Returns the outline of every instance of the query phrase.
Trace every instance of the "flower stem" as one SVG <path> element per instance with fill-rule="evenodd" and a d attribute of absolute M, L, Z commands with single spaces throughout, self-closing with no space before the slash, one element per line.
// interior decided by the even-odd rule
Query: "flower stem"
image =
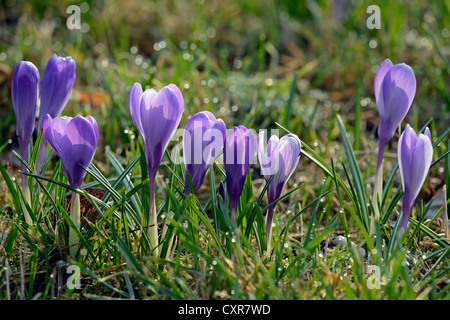
<path fill-rule="evenodd" d="M 231 219 L 234 229 L 237 229 L 237 210 L 238 202 L 239 198 L 236 199 L 235 197 L 229 197 L 230 204 L 231 218 Z"/>
<path fill-rule="evenodd" d="M 167 236 L 167 232 L 170 225 L 170 218 L 171 220 L 174 216 L 174 214 L 172 211 L 167 214 L 167 216 L 168 216 L 165 221 L 162 230 L 161 237 L 162 241 L 167 241 L 166 236 Z M 173 242 L 175 234 L 174 235 L 173 231 L 168 242 L 167 250 L 164 258 L 162 255 L 162 250 L 160 253 L 161 257 L 160 258 L 167 260 L 170 258 L 171 249 L 173 245 Z"/>
<path fill-rule="evenodd" d="M 155 176 L 150 177 L 149 188 L 150 192 L 149 207 L 148 230 L 148 234 L 150 239 L 150 243 L 153 255 L 158 257 L 158 231 L 157 216 L 155 198 Z"/>
<path fill-rule="evenodd" d="M 371 218 L 370 225 L 370 232 L 371 234 L 375 233 L 375 221 L 379 221 L 380 217 L 380 213 L 378 205 L 378 198 L 381 199 L 383 191 L 383 161 L 385 146 L 385 144 L 380 142 L 378 151 L 377 164 L 373 194 L 372 203 L 374 210 L 374 214 Z"/>
<path fill-rule="evenodd" d="M 22 174 L 22 192 L 24 196 L 26 202 L 31 206 L 31 194 L 29 189 L 27 176 L 24 174 Z M 22 203 L 22 208 L 25 220 L 25 222 L 29 225 L 33 225 L 33 222 L 25 204 L 26 203 Z M 27 161 L 28 155 L 28 147 L 27 145 L 25 146 L 20 146 L 20 154 L 22 158 L 26 161 Z M 21 170 L 22 172 L 26 172 L 27 170 L 24 164 L 21 164 Z"/>
<path fill-rule="evenodd" d="M 76 229 L 80 230 L 80 195 L 72 190 L 72 195 L 70 213 L 70 218 L 74 224 Z M 70 254 L 74 259 L 79 248 L 79 245 L 74 245 L 79 242 L 79 241 L 75 232 L 73 229 L 70 229 L 69 234 L 69 240 Z"/>
<path fill-rule="evenodd" d="M 267 244 L 267 249 L 266 251 L 268 254 L 271 249 L 271 238 L 273 214 L 274 207 L 273 206 L 269 208 L 268 211 L 266 218 L 266 226 Z"/>

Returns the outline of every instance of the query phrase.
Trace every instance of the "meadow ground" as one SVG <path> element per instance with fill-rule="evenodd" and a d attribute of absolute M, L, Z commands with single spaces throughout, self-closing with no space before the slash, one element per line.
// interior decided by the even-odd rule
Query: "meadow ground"
<path fill-rule="evenodd" d="M 0 299 L 390 299 L 450 299 L 448 208 L 449 191 L 442 188 L 450 183 L 449 129 L 450 11 L 449 1 L 382 1 L 380 5 L 380 29 L 367 27 L 369 1 L 216 0 L 104 1 L 79 2 L 80 29 L 68 29 L 66 22 L 73 12 L 67 10 L 71 2 L 5 0 L 0 3 L 0 149 L 2 174 L 0 178 Z M 225 208 L 217 207 L 217 185 L 226 178 L 220 161 L 213 165 L 196 195 L 183 196 L 185 165 L 176 164 L 170 154 L 177 142 L 171 142 L 158 172 L 156 190 L 161 245 L 157 256 L 150 248 L 143 218 L 149 207 L 147 176 L 141 141 L 128 109 L 128 92 L 135 81 L 158 90 L 170 83 L 178 85 L 186 102 L 180 129 L 195 112 L 207 110 L 224 120 L 228 128 L 239 125 L 255 129 L 278 129 L 281 135 L 292 131 L 302 140 L 302 156 L 275 209 L 272 248 L 266 252 L 264 216 L 267 210 L 266 184 L 257 164 L 251 167 L 239 205 L 239 229 L 234 232 Z M 52 53 L 76 60 L 76 82 L 62 116 L 91 115 L 98 121 L 101 139 L 81 190 L 83 212 L 88 219 L 78 236 L 82 247 L 75 260 L 67 257 L 70 222 L 67 199 L 71 192 L 57 156 L 51 152 L 41 172 L 33 172 L 40 137 L 37 133 L 29 152 L 31 198 L 27 209 L 34 214 L 35 226 L 24 224 L 20 179 L 15 120 L 10 92 L 13 70 L 20 60 L 32 61 L 42 73 Z M 397 217 L 402 213 L 402 191 L 397 162 L 397 144 L 400 133 L 396 133 L 388 146 L 384 163 L 384 193 L 380 200 L 381 216 L 371 233 L 370 222 L 377 156 L 379 115 L 374 96 L 374 77 L 379 65 L 388 57 L 394 64 L 407 63 L 414 72 L 418 83 L 415 99 L 401 127 L 408 123 L 417 131 L 430 126 L 434 149 L 433 163 L 409 223 L 407 235 L 399 245 Z M 101 201 L 93 201 L 89 194 L 100 195 Z"/>

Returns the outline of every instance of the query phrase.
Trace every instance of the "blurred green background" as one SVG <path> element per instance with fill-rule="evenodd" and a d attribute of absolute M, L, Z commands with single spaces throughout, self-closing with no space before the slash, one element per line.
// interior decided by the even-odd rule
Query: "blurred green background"
<path fill-rule="evenodd" d="M 241 124 L 255 128 L 275 128 L 275 121 L 287 127 L 323 155 L 333 156 L 339 148 L 335 114 L 340 114 L 348 126 L 355 149 L 373 152 L 376 148 L 376 134 L 378 115 L 373 93 L 373 79 L 379 64 L 388 57 L 394 64 L 404 62 L 411 66 L 417 77 L 418 87 L 414 103 L 405 120 L 418 128 L 433 116 L 432 131 L 439 132 L 448 127 L 450 102 L 448 91 L 449 85 L 450 1 L 325 1 L 259 0 L 237 1 L 212 0 L 108 1 L 37 1 L 1 0 L 0 5 L 0 128 L 4 162 L 11 149 L 16 147 L 14 115 L 10 97 L 10 83 L 14 68 L 20 60 L 32 61 L 42 74 L 51 55 L 72 56 L 77 62 L 77 77 L 71 97 L 62 115 L 92 114 L 100 124 L 102 140 L 96 158 L 101 160 L 104 147 L 109 146 L 120 156 L 128 158 L 131 142 L 137 137 L 128 109 L 128 90 L 135 81 L 156 89 L 173 82 L 182 90 L 186 104 L 181 127 L 189 116 L 200 110 L 210 110 L 225 121 L 228 127 Z M 365 25 L 368 18 L 367 7 L 373 4 L 380 6 L 381 28 L 371 30 Z M 81 30 L 68 30 L 66 22 L 71 13 L 66 10 L 71 5 L 79 6 L 81 13 Z"/>

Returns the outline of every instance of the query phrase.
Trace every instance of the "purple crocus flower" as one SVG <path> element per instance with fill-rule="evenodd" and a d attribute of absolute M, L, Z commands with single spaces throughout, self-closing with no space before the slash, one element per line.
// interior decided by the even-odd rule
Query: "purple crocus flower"
<path fill-rule="evenodd" d="M 375 76 L 374 89 L 376 101 L 380 116 L 380 122 L 378 130 L 379 142 L 379 147 L 377 163 L 377 173 L 381 166 L 385 148 L 409 110 L 415 95 L 416 89 L 416 81 L 414 73 L 410 67 L 403 63 L 395 65 L 387 58 L 379 67 Z"/>
<path fill-rule="evenodd" d="M 144 91 L 139 83 L 135 83 L 132 87 L 129 94 L 129 108 L 131 116 L 136 127 L 141 135 L 144 142 L 145 154 L 149 177 L 150 205 L 149 219 L 150 225 L 148 229 L 150 240 L 154 254 L 158 255 L 158 236 L 156 218 L 155 195 L 155 182 L 156 174 L 162 159 L 163 154 L 176 130 L 180 122 L 184 107 L 184 101 L 181 93 L 177 86 L 170 84 L 164 87 L 158 92 L 153 89 L 148 89 Z"/>
<path fill-rule="evenodd" d="M 76 188 L 80 187 L 86 174 L 85 170 L 81 165 L 88 167 L 94 156 L 97 146 L 99 138 L 99 129 L 96 120 L 90 116 L 85 117 L 79 116 L 74 118 L 68 117 L 53 118 L 48 114 L 44 117 L 43 124 L 43 133 L 51 146 L 61 160 L 64 172 L 70 185 Z M 80 229 L 81 208 L 80 207 L 80 197 L 78 193 L 73 190 L 70 211 L 70 217 L 76 229 Z M 79 248 L 77 235 L 71 227 L 69 234 L 70 255 L 74 258 Z"/>
<path fill-rule="evenodd" d="M 16 119 L 16 130 L 21 157 L 26 161 L 28 160 L 28 146 L 31 140 L 35 124 L 35 119 L 39 94 L 39 84 L 40 78 L 39 71 L 33 63 L 26 61 L 20 61 L 13 74 L 11 89 L 12 101 Z M 31 195 L 27 183 L 26 175 L 22 175 L 22 191 L 25 198 L 28 203 L 31 199 Z M 27 210 L 25 205 L 23 205 L 25 220 L 30 226 L 33 222 Z M 22 163 L 21 168 L 24 173 L 26 169 L 25 167 Z"/>
<path fill-rule="evenodd" d="M 230 204 L 231 215 L 235 223 L 236 222 L 237 214 L 237 207 L 240 196 L 242 192 L 246 176 L 255 153 L 256 145 L 256 137 L 254 131 L 242 126 L 234 127 L 227 133 L 224 145 L 224 163 L 227 180 L 227 192 Z"/>
<path fill-rule="evenodd" d="M 264 147 L 264 140 L 265 132 L 261 131 L 258 137 L 258 147 L 257 151 L 262 173 L 267 181 L 273 174 L 273 178 L 267 190 L 267 195 L 269 204 L 277 200 L 280 196 L 283 188 L 287 181 L 293 173 L 300 159 L 301 145 L 300 139 L 296 135 L 292 134 L 285 135 L 280 140 L 276 135 L 272 135 L 268 141 L 266 151 Z M 270 240 L 270 233 L 275 205 L 268 209 L 266 221 L 266 230 L 267 236 Z"/>
<path fill-rule="evenodd" d="M 192 181 L 194 192 L 198 191 L 202 184 L 207 171 L 210 166 L 214 161 L 223 145 L 226 133 L 226 127 L 224 122 L 220 119 L 216 119 L 212 113 L 207 111 L 202 111 L 191 117 L 187 123 L 183 135 L 183 155 L 186 166 L 185 187 L 185 195 L 189 194 L 189 189 L 188 174 L 189 172 Z"/>
<path fill-rule="evenodd" d="M 76 76 L 76 62 L 70 57 L 60 57 L 55 54 L 54 53 L 48 62 L 43 75 L 41 85 L 41 91 L 40 110 L 37 125 L 37 134 L 41 130 L 44 117 L 48 114 L 53 118 L 58 117 L 66 105 L 73 87 Z M 37 169 L 39 172 L 46 141 L 45 136 L 43 136 L 40 146 L 37 162 Z"/>
<path fill-rule="evenodd" d="M 143 92 L 141 85 L 136 82 L 132 87 L 129 94 L 129 107 L 131 116 L 144 142 L 145 148 L 145 153 L 149 174 L 150 180 L 154 179 L 162 158 L 163 154 L 176 130 L 180 122 L 184 107 L 184 101 L 180 91 L 177 86 L 170 84 L 164 87 L 158 92 L 153 89 L 148 89 Z"/>
<path fill-rule="evenodd" d="M 16 120 L 16 132 L 17 134 L 21 157 L 25 160 L 27 160 L 27 154 L 28 146 L 31 140 L 35 125 L 35 120 L 39 95 L 39 86 L 40 78 L 39 71 L 33 63 L 26 61 L 20 61 L 13 74 L 11 90 L 12 99 Z"/>
<path fill-rule="evenodd" d="M 407 125 L 399 140 L 398 149 L 398 153 L 399 169 L 401 177 L 404 194 L 403 199 L 403 214 L 400 228 L 403 232 L 405 231 L 415 203 L 415 201 L 421 189 L 426 177 L 431 164 L 433 153 L 433 149 L 431 139 L 425 134 L 416 135 L 415 131 L 408 125 Z"/>
<path fill-rule="evenodd" d="M 88 167 L 94 156 L 97 146 L 99 138 L 99 129 L 96 120 L 90 116 L 85 117 L 79 116 L 74 118 L 66 117 L 53 118 L 47 114 L 43 121 L 43 132 L 47 140 L 60 159 L 67 178 L 70 185 L 76 188 L 80 187 L 84 179 L 86 172 L 80 165 Z"/>

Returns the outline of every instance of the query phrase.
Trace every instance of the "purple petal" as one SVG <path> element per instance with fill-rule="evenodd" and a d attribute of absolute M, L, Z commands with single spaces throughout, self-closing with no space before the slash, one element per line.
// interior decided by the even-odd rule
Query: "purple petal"
<path fill-rule="evenodd" d="M 143 135 L 142 136 L 144 140 L 142 125 L 140 115 L 140 102 L 143 91 L 141 86 L 139 83 L 135 83 L 131 88 L 129 94 L 129 108 L 130 114 L 135 125 L 141 135 Z"/>
<path fill-rule="evenodd" d="M 58 57 L 55 53 L 49 60 L 48 62 L 42 78 L 40 111 L 37 128 L 40 131 L 45 114 L 50 114 L 53 118 L 59 116 L 67 103 L 71 93 L 76 76 L 76 62 L 70 57 Z"/>
<path fill-rule="evenodd" d="M 429 128 L 430 127 L 426 127 L 425 131 L 425 135 L 429 137 L 429 138 L 432 143 L 432 137 L 431 132 Z"/>
<path fill-rule="evenodd" d="M 92 116 L 88 115 L 87 117 L 86 115 L 86 120 L 88 120 L 91 124 L 93 128 L 94 132 L 95 140 L 95 145 L 97 145 L 99 140 L 99 129 L 98 125 L 96 121 Z"/>
<path fill-rule="evenodd" d="M 411 194 L 414 199 L 418 196 L 424 182 L 428 173 L 429 168 L 431 164 L 432 158 L 433 150 L 431 142 L 427 136 L 423 134 L 419 134 L 415 148 L 412 155 L 411 164 L 411 178 L 409 187 Z"/>
<path fill-rule="evenodd" d="M 70 117 L 61 117 L 53 119 L 48 113 L 44 118 L 43 123 L 43 133 L 46 139 L 52 148 L 53 148 L 57 155 L 61 158 L 61 150 L 60 146 L 62 142 L 62 139 L 65 133 L 67 126 L 72 118 Z"/>
<path fill-rule="evenodd" d="M 388 59 L 385 59 L 379 67 L 375 76 L 374 85 L 374 91 L 377 105 L 380 113 L 384 113 L 384 103 L 379 99 L 383 98 L 381 93 L 380 93 L 382 85 L 384 79 L 386 74 L 393 66 L 392 62 Z"/>
<path fill-rule="evenodd" d="M 261 173 L 267 181 L 276 170 L 276 167 L 278 167 L 279 160 L 278 157 L 278 153 L 275 153 L 274 150 L 278 143 L 279 139 L 276 135 L 272 135 L 267 143 L 267 147 L 265 149 L 264 144 L 266 133 L 265 131 L 261 131 L 258 136 L 258 158 L 260 165 L 261 169 Z"/>
<path fill-rule="evenodd" d="M 170 84 L 165 87 L 169 89 L 174 93 L 175 93 L 176 97 L 177 97 L 178 103 L 180 106 L 184 106 L 184 100 L 181 92 L 177 86 L 173 84 Z"/>

